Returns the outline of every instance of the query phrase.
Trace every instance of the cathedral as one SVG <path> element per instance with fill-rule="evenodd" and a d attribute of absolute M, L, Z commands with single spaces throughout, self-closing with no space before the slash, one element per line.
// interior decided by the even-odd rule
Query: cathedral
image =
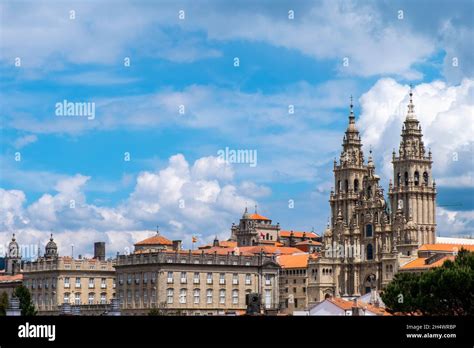
<path fill-rule="evenodd" d="M 350 106 L 348 125 L 342 143 L 342 150 L 339 161 L 334 160 L 334 188 L 330 194 L 331 217 L 323 239 L 324 247 L 320 257 L 312 261 L 308 286 L 310 302 L 319 302 L 330 296 L 343 297 L 357 297 L 376 289 L 383 289 L 397 272 L 399 267 L 412 259 L 421 245 L 435 242 L 435 212 L 436 186 L 432 176 L 432 157 L 431 152 L 426 153 L 420 124 L 415 114 L 411 90 L 407 115 L 402 127 L 401 138 L 398 154 L 394 151 L 392 155 L 393 177 L 390 181 L 387 202 L 374 163 L 371 150 L 366 163 L 362 149 L 362 140 L 356 125 L 352 102 Z"/>

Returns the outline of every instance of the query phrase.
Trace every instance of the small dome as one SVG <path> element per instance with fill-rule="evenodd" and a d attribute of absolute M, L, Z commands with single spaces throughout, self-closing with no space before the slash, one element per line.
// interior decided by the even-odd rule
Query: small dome
<path fill-rule="evenodd" d="M 53 239 L 53 235 L 51 233 L 50 239 L 45 248 L 45 257 L 52 257 L 57 256 L 57 245 L 54 241 Z"/>

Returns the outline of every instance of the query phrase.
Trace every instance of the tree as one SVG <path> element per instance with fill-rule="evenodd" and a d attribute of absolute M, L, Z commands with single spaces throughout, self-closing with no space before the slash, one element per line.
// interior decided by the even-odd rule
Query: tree
<path fill-rule="evenodd" d="M 17 287 L 16 287 L 14 292 L 14 296 L 18 298 L 20 303 L 21 315 L 24 316 L 32 316 L 37 314 L 37 312 L 33 303 L 31 299 L 31 296 L 29 291 L 25 286 L 21 285 Z"/>
<path fill-rule="evenodd" d="M 3 292 L 0 296 L 0 316 L 5 316 L 8 308 L 9 304 L 8 294 L 5 292 Z"/>
<path fill-rule="evenodd" d="M 392 313 L 397 312 L 405 314 L 410 314 L 419 313 L 425 315 L 474 315 L 474 253 L 461 249 L 453 262 L 449 260 L 444 262 L 442 266 L 432 269 L 420 274 L 412 273 L 398 273 L 382 294 L 382 298 L 388 309 Z"/>

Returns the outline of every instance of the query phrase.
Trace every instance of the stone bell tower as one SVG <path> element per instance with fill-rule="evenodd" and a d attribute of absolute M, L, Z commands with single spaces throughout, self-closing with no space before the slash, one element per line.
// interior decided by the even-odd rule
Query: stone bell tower
<path fill-rule="evenodd" d="M 351 97 L 350 111 L 349 116 L 349 122 L 344 136 L 342 145 L 343 149 L 340 156 L 340 161 L 338 165 L 334 160 L 334 170 L 335 190 L 331 192 L 330 198 L 331 212 L 331 227 L 334 227 L 338 219 L 342 219 L 344 224 L 349 225 L 354 212 L 357 199 L 362 186 L 363 179 L 367 172 L 367 168 L 364 164 L 364 159 L 360 134 L 356 127 L 352 101 Z"/>
<path fill-rule="evenodd" d="M 398 156 L 394 151 L 392 155 L 392 160 L 394 171 L 393 185 L 390 182 L 389 190 L 389 194 L 394 221 L 396 216 L 397 211 L 403 215 L 405 221 L 412 221 L 416 229 L 415 238 L 418 246 L 424 244 L 435 242 L 435 238 L 436 220 L 435 216 L 436 210 L 436 185 L 432 175 L 432 156 L 430 151 L 426 156 L 421 127 L 415 115 L 412 90 L 410 90 L 410 98 L 407 115 L 402 130 L 400 146 Z"/>

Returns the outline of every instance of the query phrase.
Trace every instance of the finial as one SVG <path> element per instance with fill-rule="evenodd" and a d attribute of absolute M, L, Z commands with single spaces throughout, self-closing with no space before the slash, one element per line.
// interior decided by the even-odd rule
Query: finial
<path fill-rule="evenodd" d="M 12 237 L 12 241 L 15 241 L 15 233 L 13 233 Z"/>
<path fill-rule="evenodd" d="M 353 97 L 351 93 L 350 98 L 350 108 L 352 111 L 353 107 Z"/>
<path fill-rule="evenodd" d="M 255 204 L 255 214 L 257 214 L 257 204 Z"/>
<path fill-rule="evenodd" d="M 156 234 L 159 235 L 160 234 L 159 229 L 159 225 L 157 225 L 156 228 Z"/>
<path fill-rule="evenodd" d="M 50 241 L 53 241 L 53 233 L 51 233 L 50 236 Z"/>

